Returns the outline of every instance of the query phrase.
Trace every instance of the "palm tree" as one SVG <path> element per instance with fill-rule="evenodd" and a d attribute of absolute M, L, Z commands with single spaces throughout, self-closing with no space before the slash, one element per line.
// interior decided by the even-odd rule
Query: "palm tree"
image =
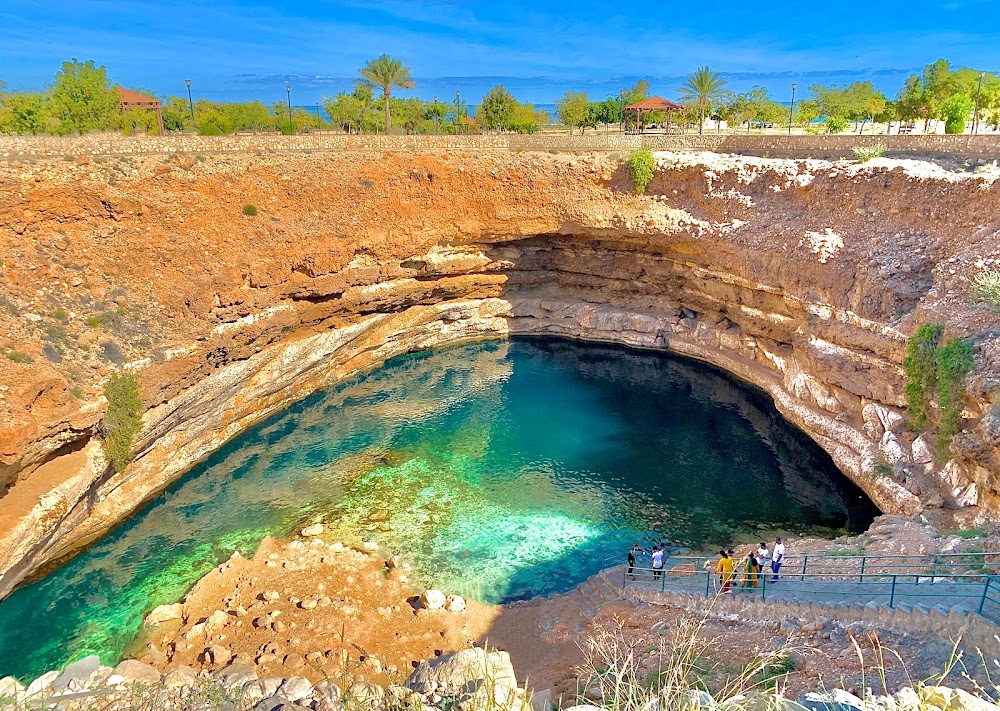
<path fill-rule="evenodd" d="M 729 90 L 724 88 L 727 83 L 717 72 L 713 72 L 709 67 L 705 66 L 697 69 L 687 77 L 686 81 L 677 91 L 682 102 L 695 103 L 700 109 L 701 122 L 699 126 L 699 134 L 703 133 L 703 127 L 706 108 L 725 101 L 731 94 Z"/>
<path fill-rule="evenodd" d="M 359 71 L 360 75 L 371 85 L 380 87 L 383 91 L 387 136 L 391 131 L 390 97 L 393 87 L 412 88 L 416 85 L 412 78 L 410 68 L 403 65 L 401 61 L 392 58 L 386 53 L 374 59 L 369 61 Z"/>

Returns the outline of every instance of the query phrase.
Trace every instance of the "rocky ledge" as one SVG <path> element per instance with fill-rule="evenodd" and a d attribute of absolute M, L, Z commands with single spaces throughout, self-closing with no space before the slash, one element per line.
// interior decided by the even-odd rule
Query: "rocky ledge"
<path fill-rule="evenodd" d="M 674 351 L 716 364 L 771 393 L 779 410 L 816 440 L 885 512 L 934 515 L 964 526 L 991 519 L 1000 508 L 1000 420 L 995 389 L 1000 357 L 996 312 L 974 299 L 967 280 L 979 269 L 1000 263 L 1000 195 L 992 175 L 956 175 L 916 162 L 837 163 L 662 154 L 647 196 L 631 195 L 620 156 L 387 156 L 383 162 L 334 156 L 128 158 L 111 165 L 87 161 L 7 165 L 1 172 L 0 247 L 6 256 L 0 290 L 5 358 L 0 360 L 0 487 L 6 488 L 0 519 L 0 596 L 44 566 L 101 535 L 198 461 L 252 424 L 303 397 L 401 353 L 479 338 L 544 333 Z M 907 337 L 923 322 L 940 323 L 975 344 L 976 370 L 967 378 L 962 425 L 947 462 L 933 460 L 933 434 L 912 432 L 905 427 L 903 359 Z M 98 423 L 106 406 L 99 383 L 120 366 L 137 376 L 146 410 L 131 466 L 119 473 L 108 467 L 98 443 Z M 242 216 L 239 207 L 253 201 L 259 215 Z"/>

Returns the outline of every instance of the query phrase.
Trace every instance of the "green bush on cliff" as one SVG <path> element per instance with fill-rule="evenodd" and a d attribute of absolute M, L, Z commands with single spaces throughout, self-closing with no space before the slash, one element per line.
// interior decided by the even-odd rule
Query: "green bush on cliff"
<path fill-rule="evenodd" d="M 138 384 L 134 376 L 126 373 L 112 375 L 104 387 L 104 393 L 108 402 L 108 409 L 101 423 L 102 447 L 107 459 L 120 474 L 131 461 L 133 440 L 141 429 L 143 406 L 139 393 Z"/>
<path fill-rule="evenodd" d="M 971 343 L 963 339 L 955 337 L 951 339 L 937 351 L 937 397 L 941 415 L 936 446 L 936 457 L 943 462 L 948 457 L 951 438 L 961 429 L 961 414 L 965 391 L 963 384 L 963 378 L 975 368 L 974 349 Z"/>
<path fill-rule="evenodd" d="M 922 324 L 908 343 L 908 352 L 904 362 L 907 379 L 905 392 L 907 399 L 907 408 L 910 428 L 918 432 L 927 422 L 928 396 L 936 384 L 937 349 L 944 329 L 941 325 Z"/>
<path fill-rule="evenodd" d="M 642 149 L 631 154 L 628 160 L 628 167 L 630 176 L 636 193 L 643 194 L 653 177 L 655 168 L 655 160 L 650 150 Z"/>
<path fill-rule="evenodd" d="M 944 326 L 923 323 L 909 341 L 907 358 L 903 361 L 907 377 L 906 392 L 910 428 L 919 431 L 927 425 L 930 413 L 929 403 L 931 394 L 935 394 L 938 411 L 937 434 L 935 453 L 938 460 L 943 461 L 949 457 L 951 439 L 961 428 L 961 414 L 965 393 L 963 382 L 965 376 L 973 370 L 975 365 L 973 344 L 956 336 L 941 345 Z"/>

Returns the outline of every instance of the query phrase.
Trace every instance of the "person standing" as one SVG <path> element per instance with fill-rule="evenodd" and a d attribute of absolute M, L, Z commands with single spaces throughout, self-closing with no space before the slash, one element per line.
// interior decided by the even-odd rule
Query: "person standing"
<path fill-rule="evenodd" d="M 733 562 L 726 550 L 719 550 L 720 559 L 715 572 L 720 574 L 721 593 L 728 594 L 732 583 L 733 575 Z"/>
<path fill-rule="evenodd" d="M 758 580 L 760 568 L 756 555 L 756 551 L 750 551 L 746 557 L 746 571 L 743 582 L 744 589 L 758 588 Z"/>
<path fill-rule="evenodd" d="M 780 537 L 775 538 L 775 544 L 771 554 L 771 568 L 773 575 L 771 582 L 777 582 L 779 578 L 780 569 L 783 563 L 785 554 L 785 547 Z"/>
<path fill-rule="evenodd" d="M 645 553 L 645 550 L 641 548 L 637 543 L 632 548 L 628 553 L 627 558 L 628 565 L 627 572 L 627 579 L 635 581 L 635 575 L 636 553 Z"/>
<path fill-rule="evenodd" d="M 767 562 L 769 552 L 765 542 L 761 541 L 758 546 L 755 552 L 755 556 L 759 570 L 763 571 Z"/>
<path fill-rule="evenodd" d="M 662 572 L 664 561 L 664 550 L 662 546 L 657 545 L 653 548 L 651 556 L 654 580 L 659 580 L 662 576 Z"/>

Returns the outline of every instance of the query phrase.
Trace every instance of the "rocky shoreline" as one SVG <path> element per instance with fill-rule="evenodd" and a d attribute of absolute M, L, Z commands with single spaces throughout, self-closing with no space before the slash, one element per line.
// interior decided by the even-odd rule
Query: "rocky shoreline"
<path fill-rule="evenodd" d="M 616 654 L 635 659 L 635 677 L 657 676 L 684 645 L 698 645 L 703 682 L 730 695 L 717 701 L 693 686 L 681 696 L 699 708 L 746 709 L 778 708 L 787 711 L 889 711 L 898 710 L 985 711 L 991 704 L 968 693 L 991 688 L 969 658 L 955 691 L 935 684 L 910 688 L 907 679 L 939 677 L 955 650 L 945 640 L 855 623 L 847 626 L 821 617 L 806 619 L 741 618 L 698 604 L 685 608 L 616 598 L 594 608 L 576 592 L 494 607 L 414 586 L 407 563 L 381 554 L 375 541 L 352 545 L 323 541 L 324 526 L 310 523 L 291 541 L 264 540 L 252 559 L 236 554 L 200 580 L 182 602 L 156 608 L 148 615 L 134 656 L 110 669 L 93 655 L 23 683 L 9 677 L 0 681 L 0 707 L 59 707 L 68 710 L 146 708 L 216 708 L 243 711 L 377 709 L 545 710 L 583 705 L 615 707 L 594 655 L 623 644 Z M 887 554 L 993 549 L 998 541 L 944 535 L 925 522 L 882 516 L 865 535 L 834 540 L 800 539 L 788 542 L 797 555 L 856 551 Z M 741 694 L 730 694 L 731 659 L 748 665 L 761 657 L 780 667 L 777 698 L 753 686 Z M 868 691 L 875 666 L 882 675 L 882 693 Z M 825 696 L 812 693 L 831 683 L 844 687 Z M 644 703 L 663 697 L 643 687 Z M 899 663 L 886 654 L 887 649 L 897 650 Z"/>

